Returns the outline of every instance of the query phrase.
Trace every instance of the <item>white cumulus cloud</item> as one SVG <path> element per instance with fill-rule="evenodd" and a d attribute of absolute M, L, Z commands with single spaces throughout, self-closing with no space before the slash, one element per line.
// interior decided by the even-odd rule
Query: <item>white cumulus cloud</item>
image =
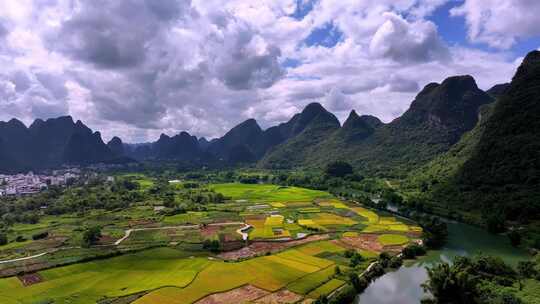
<path fill-rule="evenodd" d="M 540 1 L 534 0 L 467 0 L 460 6 L 454 8 L 449 12 L 454 16 L 461 16 L 465 18 L 468 28 L 468 36 L 471 41 L 485 43 L 492 47 L 503 49 L 507 49 L 516 43 L 518 39 L 534 36 L 540 36 Z"/>

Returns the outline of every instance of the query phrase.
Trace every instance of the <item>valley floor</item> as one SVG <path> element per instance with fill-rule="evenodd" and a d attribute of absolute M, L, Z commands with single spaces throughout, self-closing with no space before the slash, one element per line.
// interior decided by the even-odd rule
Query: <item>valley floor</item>
<path fill-rule="evenodd" d="M 409 243 L 418 240 L 422 230 L 413 223 L 366 209 L 354 203 L 341 201 L 324 192 L 300 188 L 269 185 L 217 184 L 207 186 L 228 198 L 224 203 L 207 205 L 206 211 L 192 211 L 170 215 L 162 212 L 162 207 L 139 205 L 116 211 L 93 211 L 83 216 L 69 215 L 46 218 L 34 228 L 30 224 L 17 226 L 18 232 L 30 234 L 46 228 L 50 235 L 42 240 L 8 244 L 0 247 L 0 258 L 13 261 L 0 264 L 0 298 L 1 303 L 139 303 L 235 303 L 246 301 L 261 303 L 290 303 L 317 298 L 330 293 L 345 283 L 348 272 L 360 273 L 381 251 L 398 252 Z M 87 248 L 73 246 L 81 236 L 74 232 L 80 221 L 100 223 L 103 233 L 98 244 Z M 352 249 L 361 254 L 364 261 L 353 264 L 344 253 Z M 212 240 L 218 242 L 221 253 L 213 253 L 203 246 Z M 45 255 L 22 258 L 48 251 Z M 247 233 L 249 240 L 245 242 L 243 233 Z"/>

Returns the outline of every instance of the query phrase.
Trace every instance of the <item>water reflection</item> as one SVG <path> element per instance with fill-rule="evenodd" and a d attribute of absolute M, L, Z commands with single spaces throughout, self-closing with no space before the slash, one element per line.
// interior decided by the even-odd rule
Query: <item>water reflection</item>
<path fill-rule="evenodd" d="M 416 303 L 427 295 L 420 286 L 427 278 L 427 274 L 425 268 L 417 266 L 410 267 L 403 267 L 398 271 L 392 272 L 387 274 L 373 282 L 359 298 L 357 303 L 384 304 L 388 303 L 403 304 Z"/>
<path fill-rule="evenodd" d="M 499 256 L 508 263 L 515 266 L 519 260 L 523 260 L 528 257 L 524 251 L 511 247 L 506 237 L 496 235 L 492 235 L 481 229 L 463 224 L 455 223 L 448 223 L 449 237 L 447 244 L 442 250 L 436 251 L 430 251 L 428 255 L 418 260 L 406 264 L 398 270 L 393 272 L 389 272 L 373 282 L 369 286 L 362 294 L 357 297 L 356 303 L 367 304 L 412 304 L 419 303 L 422 298 L 428 296 L 420 285 L 427 280 L 427 272 L 425 268 L 440 262 L 449 262 L 456 256 L 462 256 L 482 253 Z"/>

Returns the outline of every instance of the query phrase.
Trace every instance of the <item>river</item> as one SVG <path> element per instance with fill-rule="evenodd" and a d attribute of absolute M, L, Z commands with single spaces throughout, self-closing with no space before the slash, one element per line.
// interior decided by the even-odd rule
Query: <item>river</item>
<path fill-rule="evenodd" d="M 355 303 L 368 304 L 414 304 L 419 303 L 421 299 L 427 296 L 421 287 L 421 284 L 426 281 L 427 277 L 426 267 L 442 261 L 448 262 L 454 257 L 458 255 L 471 255 L 477 253 L 482 253 L 501 257 L 506 262 L 512 265 L 516 265 L 518 261 L 528 259 L 527 252 L 512 247 L 506 236 L 493 235 L 482 229 L 461 223 L 449 222 L 448 229 L 449 234 L 447 243 L 441 250 L 428 252 L 427 256 L 421 257 L 411 263 L 407 263 L 396 271 L 389 272 L 371 283 L 367 289 L 357 297 Z"/>

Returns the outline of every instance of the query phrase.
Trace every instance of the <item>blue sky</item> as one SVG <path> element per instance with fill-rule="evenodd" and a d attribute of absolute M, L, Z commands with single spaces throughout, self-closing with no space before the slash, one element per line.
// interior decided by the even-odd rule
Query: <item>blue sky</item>
<path fill-rule="evenodd" d="M 476 43 L 472 42 L 467 39 L 467 26 L 465 22 L 465 18 L 460 16 L 451 16 L 450 10 L 455 7 L 463 4 L 464 1 L 460 0 L 452 0 L 436 9 L 428 19 L 434 22 L 437 26 L 440 34 L 447 43 L 452 44 L 456 44 L 479 49 L 489 52 L 498 52 L 499 50 L 484 43 Z M 540 47 L 540 36 L 536 35 L 531 37 L 520 39 L 506 51 L 510 52 L 515 57 L 522 57 L 532 50 L 536 49 Z"/>
<path fill-rule="evenodd" d="M 510 80 L 523 56 L 529 51 L 540 47 L 540 1 L 520 0 L 296 0 L 182 0 L 152 1 L 148 0 L 80 1 L 7 0 L 2 2 L 0 16 L 0 120 L 19 119 L 28 125 L 36 118 L 45 119 L 69 114 L 102 133 L 105 140 L 117 135 L 127 142 L 154 141 L 163 133 L 173 135 L 183 131 L 209 138 L 220 136 L 235 125 L 253 117 L 265 128 L 287 120 L 309 103 L 318 102 L 344 120 L 353 108 L 360 114 L 372 114 L 387 123 L 402 114 L 425 84 L 442 81 L 448 76 L 470 74 L 482 90 Z"/>
<path fill-rule="evenodd" d="M 446 43 L 450 45 L 457 45 L 494 53 L 500 52 L 499 49 L 492 47 L 485 43 L 470 41 L 467 36 L 467 30 L 466 19 L 462 16 L 451 16 L 450 9 L 463 5 L 464 0 L 449 0 L 435 9 L 433 12 L 426 16 L 426 19 L 431 21 L 437 26 L 439 34 Z M 334 47 L 342 38 L 342 33 L 331 21 L 321 26 L 314 29 L 304 41 L 307 46 L 315 46 Z M 532 36 L 518 39 L 516 43 L 504 50 L 514 57 L 522 57 L 532 50 L 540 48 L 540 35 L 534 35 Z M 295 12 L 291 16 L 300 20 L 304 18 L 314 7 L 316 0 L 309 0 L 307 1 L 297 0 L 297 6 Z M 285 66 L 290 66 L 289 60 Z M 406 13 L 402 16 L 407 17 Z"/>

